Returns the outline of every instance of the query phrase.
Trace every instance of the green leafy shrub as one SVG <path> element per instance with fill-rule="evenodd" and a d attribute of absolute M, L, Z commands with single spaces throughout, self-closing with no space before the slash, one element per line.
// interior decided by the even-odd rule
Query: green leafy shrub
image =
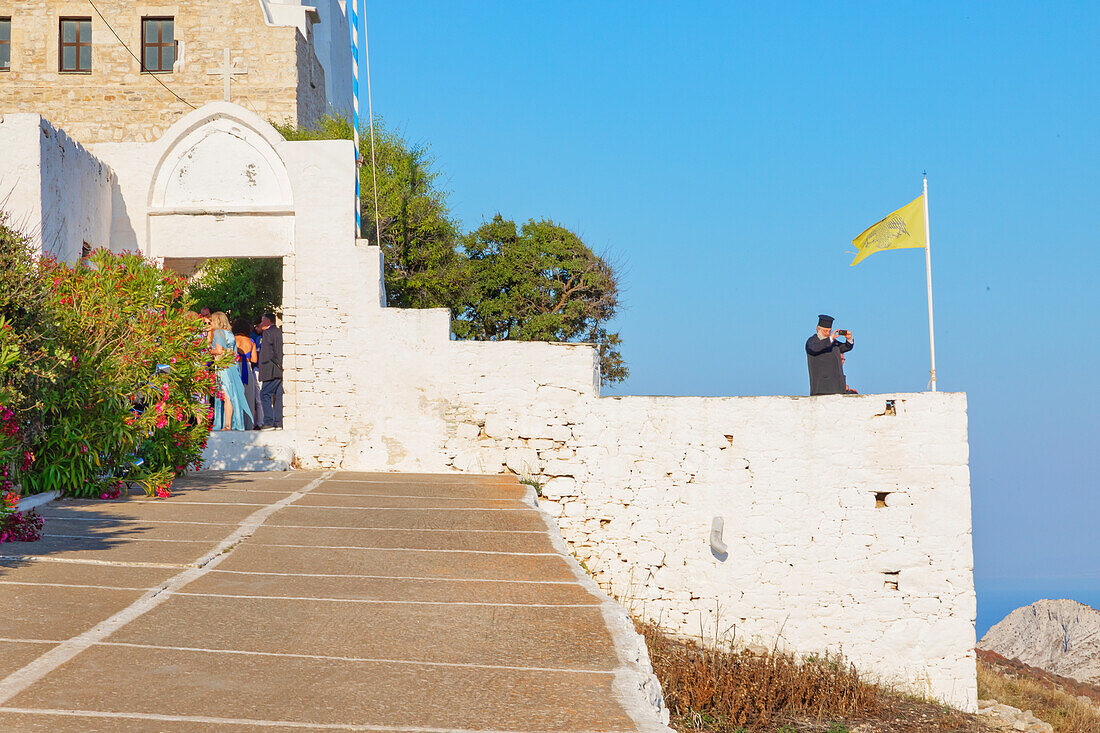
<path fill-rule="evenodd" d="M 43 259 L 38 268 L 47 288 L 53 335 L 50 347 L 59 375 L 56 388 L 43 390 L 37 395 L 41 426 L 35 440 L 37 456 L 45 457 L 23 474 L 24 487 L 34 492 L 56 489 L 75 496 L 112 495 L 122 482 L 139 485 L 148 493 L 166 496 L 174 476 L 199 464 L 211 424 L 206 400 L 215 385 L 202 324 L 190 312 L 183 279 L 133 254 L 114 254 L 100 249 L 76 266 Z"/>
<path fill-rule="evenodd" d="M 36 427 L 40 425 L 38 418 L 39 395 L 45 390 L 57 388 L 56 360 L 49 349 L 49 296 L 31 253 L 31 244 L 27 237 L 7 226 L 7 215 L 0 210 L 0 494 L 5 496 L 4 506 L 18 501 L 18 487 L 22 472 L 30 467 L 34 460 L 32 445 Z M 15 510 L 0 507 L 0 519 L 11 516 Z"/>

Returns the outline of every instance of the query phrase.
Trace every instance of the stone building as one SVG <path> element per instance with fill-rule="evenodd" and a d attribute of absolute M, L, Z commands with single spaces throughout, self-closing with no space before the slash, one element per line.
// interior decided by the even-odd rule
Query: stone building
<path fill-rule="evenodd" d="M 82 143 L 110 141 L 154 141 L 184 115 L 208 102 L 228 99 L 269 121 L 308 124 L 331 107 L 342 112 L 350 111 L 352 82 L 346 0 L 320 0 L 307 5 L 298 0 L 178 0 L 174 2 L 150 2 L 142 0 L 71 0 L 0 0 L 0 111 L 39 113 Z"/>

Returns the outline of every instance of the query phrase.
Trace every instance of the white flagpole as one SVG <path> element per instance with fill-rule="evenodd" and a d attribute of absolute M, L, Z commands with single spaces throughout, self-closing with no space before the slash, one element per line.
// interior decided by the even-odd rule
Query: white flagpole
<path fill-rule="evenodd" d="M 928 193 L 927 178 L 925 173 L 923 183 L 923 199 L 926 242 L 925 248 L 926 254 L 926 271 L 928 302 L 929 335 L 931 356 L 930 387 L 932 392 L 937 392 L 934 331 L 931 267 L 929 218 L 928 207 Z"/>

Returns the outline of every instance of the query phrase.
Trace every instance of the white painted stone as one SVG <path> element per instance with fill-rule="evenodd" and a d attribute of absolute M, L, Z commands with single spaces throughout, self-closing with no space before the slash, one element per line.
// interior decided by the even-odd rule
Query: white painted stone
<path fill-rule="evenodd" d="M 568 501 L 563 504 L 563 514 L 565 517 L 576 518 L 585 516 L 586 507 L 582 502 L 576 501 Z"/>
<path fill-rule="evenodd" d="M 557 499 L 564 497 L 577 496 L 577 490 L 576 481 L 570 477 L 561 477 L 551 479 L 542 485 L 542 494 L 547 497 Z"/>
<path fill-rule="evenodd" d="M 536 451 L 526 447 L 512 447 L 504 449 L 504 461 L 507 468 L 514 473 L 520 476 L 532 476 L 540 472 L 540 462 Z"/>
<path fill-rule="evenodd" d="M 461 441 L 468 441 L 475 440 L 480 434 L 480 426 L 472 423 L 459 423 L 456 427 L 456 437 Z"/>

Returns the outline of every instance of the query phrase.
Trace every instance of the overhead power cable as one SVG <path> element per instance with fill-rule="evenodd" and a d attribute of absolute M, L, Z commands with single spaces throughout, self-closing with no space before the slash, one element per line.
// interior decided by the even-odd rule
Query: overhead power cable
<path fill-rule="evenodd" d="M 121 38 L 119 35 L 106 19 L 92 0 L 87 0 L 96 13 L 116 38 L 118 41 L 139 64 L 139 68 L 144 68 L 140 59 Z M 189 102 L 174 91 L 169 87 L 155 74 L 149 74 L 153 79 L 178 100 L 182 102 L 192 109 L 197 109 L 197 107 Z"/>

